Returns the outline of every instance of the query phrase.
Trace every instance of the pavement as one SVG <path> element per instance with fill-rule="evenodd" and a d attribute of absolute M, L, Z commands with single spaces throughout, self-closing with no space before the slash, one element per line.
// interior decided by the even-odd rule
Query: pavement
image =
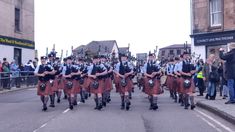
<path fill-rule="evenodd" d="M 130 132 L 157 132 L 155 131 L 164 132 L 235 132 L 235 125 L 218 116 L 198 107 L 194 110 L 185 110 L 178 104 L 173 102 L 173 100 L 169 98 L 169 94 L 167 91 L 163 94 L 159 96 L 159 109 L 156 111 L 149 110 L 149 103 L 146 95 L 136 88 L 133 94 L 132 105 L 130 111 L 126 111 L 120 110 L 120 98 L 118 94 L 112 91 L 112 99 L 111 103 L 107 105 L 108 106 L 100 111 L 94 110 L 94 102 L 92 98 L 88 99 L 85 104 L 81 103 L 72 110 L 68 110 L 68 104 L 67 100 L 62 100 L 61 104 L 56 104 L 56 108 L 50 108 L 45 112 L 41 112 L 41 103 L 39 98 L 36 94 L 36 88 L 31 88 L 12 92 L 8 92 L 4 94 L 0 94 L 0 103 L 1 107 L 0 112 L 0 131 L 15 132 L 65 132 L 63 131 L 72 132 Z"/>
<path fill-rule="evenodd" d="M 5 93 L 17 91 L 26 89 L 35 88 L 35 86 L 27 86 L 29 87 L 25 86 L 21 86 L 20 88 L 13 87 L 10 89 L 6 89 L 0 88 L 0 94 L 4 94 Z"/>
<path fill-rule="evenodd" d="M 196 102 L 197 106 L 207 110 L 221 117 L 234 124 L 235 126 L 235 104 L 226 104 L 224 103 L 228 100 L 226 99 L 222 99 L 222 97 L 220 97 L 217 93 L 217 96 L 215 100 L 208 100 L 204 98 L 206 97 L 197 96 L 195 100 L 196 100 Z"/>

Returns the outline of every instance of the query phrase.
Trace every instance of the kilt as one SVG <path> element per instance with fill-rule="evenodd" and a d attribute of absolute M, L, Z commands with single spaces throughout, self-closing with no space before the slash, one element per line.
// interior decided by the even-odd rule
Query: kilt
<path fill-rule="evenodd" d="M 40 85 L 43 83 L 40 81 L 38 81 L 37 90 L 37 95 L 42 96 L 46 96 L 51 94 L 51 90 L 50 86 L 49 81 L 45 82 L 46 83 L 46 87 L 44 91 L 40 90 Z"/>
<path fill-rule="evenodd" d="M 116 90 L 117 94 L 120 90 L 120 89 L 119 85 L 120 80 L 118 76 L 119 75 L 114 74 L 114 83 Z"/>
<path fill-rule="evenodd" d="M 182 88 L 183 78 L 181 77 L 179 78 L 177 78 L 177 92 L 181 94 L 183 93 L 183 86 Z"/>
<path fill-rule="evenodd" d="M 53 86 L 51 88 L 52 93 L 53 92 L 58 91 L 58 80 L 56 79 L 54 80 L 53 81 Z"/>
<path fill-rule="evenodd" d="M 126 78 L 127 84 L 125 87 L 121 86 L 121 78 L 118 78 L 119 82 L 118 83 L 119 88 L 118 91 L 119 93 L 124 94 L 126 92 L 131 92 L 133 87 L 133 82 L 130 81 L 133 81 L 129 78 Z"/>
<path fill-rule="evenodd" d="M 96 94 L 102 94 L 104 89 L 104 79 L 99 79 L 98 81 L 99 85 L 97 89 L 94 89 L 92 86 L 92 84 L 95 80 L 91 78 L 88 78 L 89 82 L 88 80 L 89 84 L 89 88 L 91 93 Z"/>
<path fill-rule="evenodd" d="M 169 87 L 169 90 L 173 90 L 173 77 L 171 76 L 167 76 L 167 78 L 166 83 L 168 89 Z"/>
<path fill-rule="evenodd" d="M 73 86 L 75 90 L 75 94 L 76 94 L 80 93 L 81 87 L 79 83 L 79 81 L 74 79 L 73 82 Z"/>
<path fill-rule="evenodd" d="M 84 87 L 86 91 L 89 92 L 91 91 L 89 86 L 92 80 L 90 78 L 86 77 L 85 79 L 84 77 L 84 84 L 80 86 L 82 86 L 83 89 Z"/>
<path fill-rule="evenodd" d="M 54 81 L 56 81 L 58 86 L 58 90 L 64 89 L 65 85 L 65 81 L 64 78 L 60 77 L 61 78 L 58 78 Z"/>
<path fill-rule="evenodd" d="M 69 80 L 65 79 L 65 91 L 68 95 L 75 94 L 76 94 L 76 88 L 75 90 L 76 85 L 75 80 L 71 80 L 73 83 L 73 87 L 70 89 L 68 89 L 66 85 Z"/>
<path fill-rule="evenodd" d="M 172 80 L 172 90 L 173 92 L 177 92 L 178 86 L 178 82 L 176 77 L 173 77 Z"/>
<path fill-rule="evenodd" d="M 182 81 L 181 86 L 184 94 L 191 94 L 195 92 L 195 87 L 194 82 L 192 78 L 190 79 L 189 79 L 191 83 L 191 84 L 190 88 L 186 89 L 186 87 L 185 89 L 183 85 L 185 84 L 183 84 L 184 80 L 187 80 L 183 78 L 182 77 Z"/>
<path fill-rule="evenodd" d="M 112 80 L 109 76 L 109 78 L 105 78 L 104 83 L 105 81 L 104 87 L 104 91 L 106 91 L 110 92 L 111 91 L 113 87 L 112 82 Z"/>
<path fill-rule="evenodd" d="M 149 85 L 148 81 L 151 79 L 146 77 L 144 78 L 145 80 L 145 93 L 151 96 L 152 95 L 160 94 L 160 80 L 156 79 L 154 79 L 154 87 L 151 88 Z"/>

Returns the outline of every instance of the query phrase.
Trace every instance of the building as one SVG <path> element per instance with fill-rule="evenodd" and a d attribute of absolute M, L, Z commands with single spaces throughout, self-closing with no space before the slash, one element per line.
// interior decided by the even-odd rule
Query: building
<path fill-rule="evenodd" d="M 185 50 L 187 47 L 187 51 L 191 52 L 191 46 L 190 44 L 184 45 L 186 44 L 175 44 L 165 47 L 159 49 L 158 58 L 162 60 L 163 59 L 168 59 L 170 57 L 178 56 L 182 54 Z"/>
<path fill-rule="evenodd" d="M 0 54 L 0 58 L 2 61 L 2 58 L 6 58 L 10 61 L 14 59 L 15 59 L 18 64 L 22 63 L 26 63 L 29 59 L 34 59 L 35 55 L 34 31 L 34 0 L 0 0 Z"/>
<path fill-rule="evenodd" d="M 196 54 L 200 54 L 203 59 L 205 60 L 208 56 L 208 55 L 212 53 L 216 55 L 218 55 L 219 51 L 219 48 L 224 47 L 222 48 L 227 49 L 227 44 L 230 42 L 235 42 L 235 1 L 233 0 L 191 0 L 191 33 L 192 47 L 192 51 L 196 53 Z"/>
<path fill-rule="evenodd" d="M 136 56 L 136 61 L 139 62 L 140 65 L 144 65 L 145 61 L 146 63 L 147 61 L 148 54 L 146 53 L 137 53 Z"/>
<path fill-rule="evenodd" d="M 86 45 L 82 45 L 73 50 L 73 55 L 79 58 L 79 57 L 81 58 L 85 58 L 83 57 L 89 56 L 91 57 L 95 55 L 103 55 L 107 56 L 111 58 L 111 56 L 115 56 L 113 57 L 118 58 L 118 49 L 117 42 L 114 40 L 107 40 L 105 41 L 93 41 L 89 43 Z"/>
<path fill-rule="evenodd" d="M 119 54 L 125 54 L 129 56 L 127 57 L 131 57 L 130 47 L 119 47 Z"/>

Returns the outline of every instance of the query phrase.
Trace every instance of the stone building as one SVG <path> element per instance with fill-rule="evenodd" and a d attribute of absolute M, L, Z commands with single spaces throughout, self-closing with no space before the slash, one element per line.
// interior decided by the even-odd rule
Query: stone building
<path fill-rule="evenodd" d="M 227 44 L 230 42 L 235 42 L 235 1 L 233 0 L 191 0 L 191 26 L 192 52 L 195 52 L 196 54 L 200 54 L 203 59 L 205 60 L 208 56 L 208 55 L 212 53 L 218 56 L 219 50 L 219 48 L 223 47 L 223 48 L 227 49 Z"/>
<path fill-rule="evenodd" d="M 1 49 L 0 56 L 1 61 L 3 59 L 1 58 L 6 58 L 10 61 L 14 59 L 15 59 L 18 64 L 22 63 L 26 63 L 29 59 L 34 59 L 35 55 L 34 31 L 34 0 L 0 0 L 0 51 Z"/>

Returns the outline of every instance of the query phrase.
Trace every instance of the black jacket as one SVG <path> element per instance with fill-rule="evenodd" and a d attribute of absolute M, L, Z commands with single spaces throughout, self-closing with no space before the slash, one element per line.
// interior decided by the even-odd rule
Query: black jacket
<path fill-rule="evenodd" d="M 227 79 L 235 79 L 235 49 L 231 50 L 231 51 L 227 53 L 222 53 L 224 52 L 220 51 L 220 58 L 226 61 L 226 66 L 225 64 L 226 69 L 225 74 Z"/>

